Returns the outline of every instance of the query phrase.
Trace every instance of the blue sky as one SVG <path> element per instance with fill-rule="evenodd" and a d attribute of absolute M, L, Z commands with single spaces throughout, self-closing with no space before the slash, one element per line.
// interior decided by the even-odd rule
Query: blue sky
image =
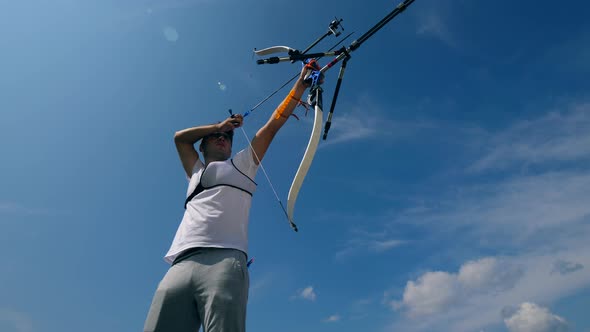
<path fill-rule="evenodd" d="M 299 233 L 292 232 L 262 173 L 252 207 L 250 233 L 251 283 L 247 325 L 249 331 L 500 331 L 521 332 L 590 331 L 590 243 L 590 40 L 589 5 L 581 1 L 515 1 L 507 5 L 496 2 L 419 0 L 354 52 L 346 72 L 328 141 L 322 141 L 294 210 Z M 141 331 L 155 287 L 168 268 L 163 259 L 182 216 L 186 182 L 172 142 L 175 130 L 223 120 L 229 108 L 244 113 L 298 71 L 299 64 L 256 65 L 252 49 L 284 44 L 302 50 L 325 31 L 334 16 L 344 19 L 344 33 L 355 32 L 346 46 L 392 10 L 398 2 L 302 1 L 297 4 L 273 1 L 35 1 L 21 0 L 0 3 L 0 150 L 2 154 L 0 196 L 0 330 L 6 332 L 67 331 Z M 274 141 L 263 163 L 283 202 L 309 138 L 313 117 L 289 121 Z M 244 130 L 251 137 L 289 90 L 283 90 L 246 119 Z M 327 110 L 338 74 L 336 68 L 326 74 L 324 103 Z M 326 50 L 338 40 L 331 36 L 315 49 Z M 248 144 L 237 132 L 234 151 Z"/>

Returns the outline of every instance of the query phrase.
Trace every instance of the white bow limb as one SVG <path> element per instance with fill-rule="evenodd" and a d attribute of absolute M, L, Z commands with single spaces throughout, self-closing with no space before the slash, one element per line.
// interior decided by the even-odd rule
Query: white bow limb
<path fill-rule="evenodd" d="M 305 153 L 295 176 L 288 194 L 287 209 L 287 216 L 292 227 L 295 226 L 294 229 L 297 230 L 295 225 L 293 222 L 293 217 L 295 204 L 304 179 L 311 165 L 319 143 L 323 119 L 323 111 L 318 100 L 316 100 L 314 111 L 314 123 L 311 135 Z"/>

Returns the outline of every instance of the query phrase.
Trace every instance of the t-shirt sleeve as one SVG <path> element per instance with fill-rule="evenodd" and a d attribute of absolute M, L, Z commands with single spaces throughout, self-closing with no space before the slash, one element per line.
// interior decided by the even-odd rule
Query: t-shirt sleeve
<path fill-rule="evenodd" d="M 256 163 L 250 146 L 240 151 L 234 156 L 233 161 L 235 165 L 238 169 L 249 177 L 253 180 L 256 174 L 258 167 Z"/>
<path fill-rule="evenodd" d="M 200 159 L 197 159 L 197 160 L 192 170 L 191 177 L 187 177 L 187 181 L 188 179 L 190 181 L 193 175 L 198 172 L 205 167 L 204 166 L 204 165 Z"/>

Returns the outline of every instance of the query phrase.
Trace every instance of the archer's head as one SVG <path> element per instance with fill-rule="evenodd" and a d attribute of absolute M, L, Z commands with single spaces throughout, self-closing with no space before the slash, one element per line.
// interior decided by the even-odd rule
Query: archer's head
<path fill-rule="evenodd" d="M 233 137 L 233 131 L 226 132 L 216 132 L 203 137 L 200 144 L 199 149 L 203 154 L 204 158 L 206 162 L 215 161 L 223 161 L 228 159 L 231 157 Z"/>

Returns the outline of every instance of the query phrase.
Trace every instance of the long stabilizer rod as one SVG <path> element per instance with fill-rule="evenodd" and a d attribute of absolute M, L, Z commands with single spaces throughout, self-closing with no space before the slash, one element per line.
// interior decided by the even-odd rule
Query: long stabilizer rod
<path fill-rule="evenodd" d="M 271 58 L 257 60 L 257 64 L 273 64 L 286 61 L 303 61 L 307 59 L 334 55 L 337 57 L 321 69 L 322 74 L 341 60 L 350 55 L 351 52 L 357 49 L 367 40 L 389 22 L 403 11 L 416 0 L 406 0 L 401 3 L 391 12 L 359 38 L 351 43 L 351 45 L 347 48 L 343 48 L 337 51 L 321 53 L 305 54 L 289 48 L 284 47 L 273 49 L 272 52 L 278 52 L 282 51 L 290 53 L 285 57 L 269 57 Z M 259 55 L 265 55 L 269 53 Z"/>

